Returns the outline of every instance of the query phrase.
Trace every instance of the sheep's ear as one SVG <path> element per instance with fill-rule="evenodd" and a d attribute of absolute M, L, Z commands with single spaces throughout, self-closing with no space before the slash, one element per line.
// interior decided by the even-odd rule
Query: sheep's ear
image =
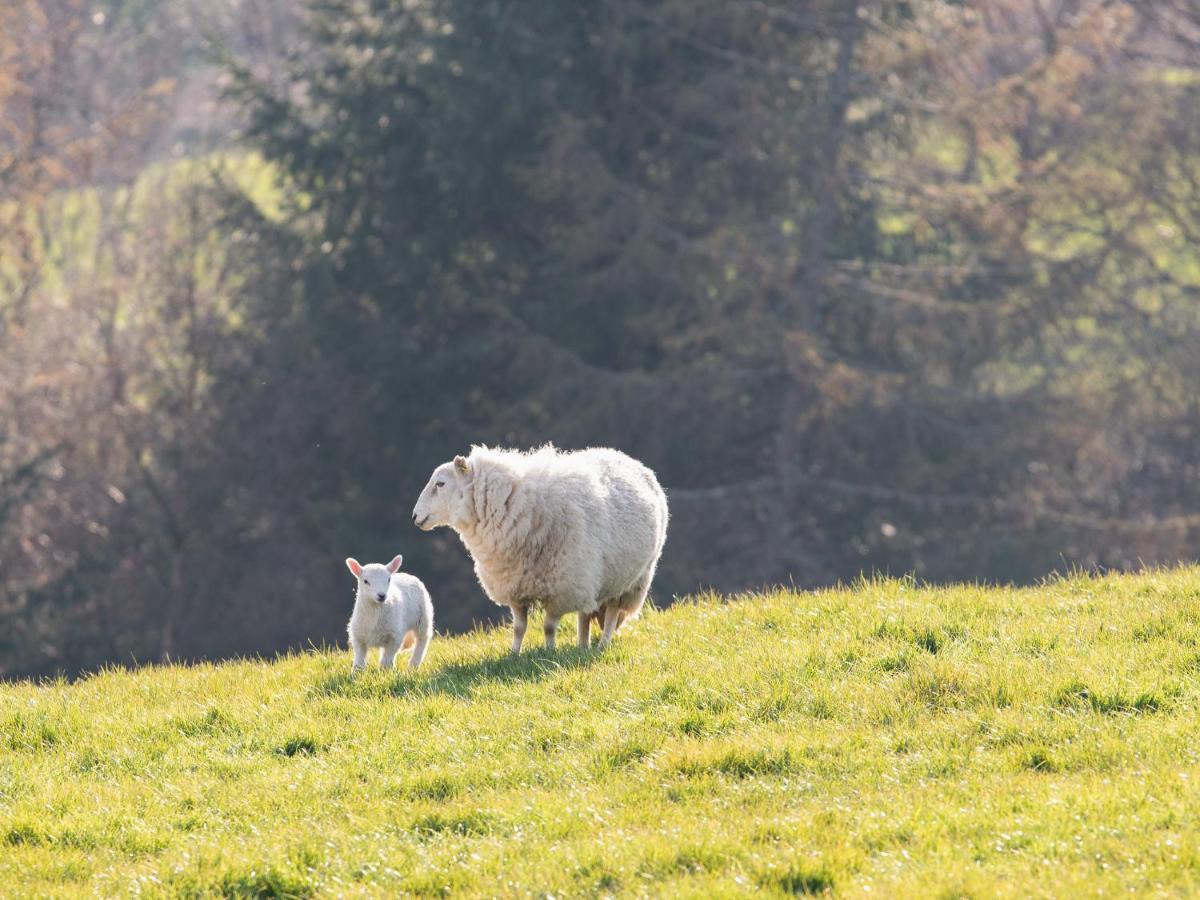
<path fill-rule="evenodd" d="M 357 578 L 361 576 L 362 568 L 361 564 L 353 558 L 348 558 L 344 561 L 347 567 L 353 575 Z"/>
<path fill-rule="evenodd" d="M 387 566 L 389 573 L 394 574 L 400 569 L 403 559 L 402 555 L 397 554 Z"/>
<path fill-rule="evenodd" d="M 469 471 L 468 461 L 466 457 L 460 455 L 455 457 L 454 462 L 455 469 L 460 473 L 465 474 Z"/>

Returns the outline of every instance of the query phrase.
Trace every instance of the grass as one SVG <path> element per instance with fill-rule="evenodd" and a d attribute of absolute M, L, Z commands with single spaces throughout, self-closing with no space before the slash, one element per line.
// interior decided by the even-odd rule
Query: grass
<path fill-rule="evenodd" d="M 349 675 L 348 653 L 308 653 L 273 661 L 105 672 L 79 682 L 0 686 L 0 881 L 7 897 L 110 895 L 264 897 L 437 895 L 518 896 L 727 896 L 740 894 L 957 897 L 1193 894 L 1200 890 L 1200 569 L 1127 577 L 1073 578 L 1030 589 L 922 588 L 895 579 L 813 594 L 776 593 L 728 602 L 712 596 L 644 616 L 603 653 L 534 650 L 515 662 L 502 658 L 508 638 L 491 631 L 435 641 L 421 673 Z"/>

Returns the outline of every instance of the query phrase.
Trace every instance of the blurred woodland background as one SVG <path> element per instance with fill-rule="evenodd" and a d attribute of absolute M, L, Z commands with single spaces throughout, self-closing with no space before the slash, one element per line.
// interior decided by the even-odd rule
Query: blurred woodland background
<path fill-rule="evenodd" d="M 420 534 L 408 517 L 431 468 L 472 444 L 617 446 L 658 470 L 674 513 L 655 601 L 707 586 L 729 591 L 778 582 L 817 587 L 877 569 L 935 580 L 1028 581 L 1069 566 L 1122 568 L 1195 557 L 1200 549 L 1200 0 L 576 0 L 3 0 L 0 16 L 0 677 L 80 670 L 103 664 L 261 653 L 343 639 L 353 591 L 342 558 L 385 560 L 398 551 L 431 588 L 443 630 L 495 618 L 453 533 Z"/>

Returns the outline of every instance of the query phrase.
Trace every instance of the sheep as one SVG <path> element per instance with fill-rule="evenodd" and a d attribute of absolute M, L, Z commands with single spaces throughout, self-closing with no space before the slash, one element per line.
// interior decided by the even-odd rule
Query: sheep
<path fill-rule="evenodd" d="M 531 606 L 543 606 L 545 646 L 553 651 L 559 619 L 568 612 L 578 614 L 578 646 L 590 645 L 592 618 L 602 622 L 601 649 L 609 644 L 617 628 L 640 612 L 666 539 L 668 513 L 667 498 L 650 468 L 614 449 L 598 448 L 562 453 L 550 445 L 528 452 L 474 446 L 469 455 L 438 466 L 415 504 L 412 520 L 423 531 L 447 525 L 457 532 L 472 557 L 481 587 L 494 603 L 511 608 L 513 619 L 512 655 L 519 655 Z"/>
<path fill-rule="evenodd" d="M 376 563 L 363 565 L 353 558 L 347 558 L 344 563 L 357 580 L 355 604 L 347 629 L 353 655 L 352 672 L 358 672 L 365 668 L 368 651 L 377 647 L 381 649 L 380 664 L 383 669 L 393 668 L 397 650 L 413 648 L 408 668 L 415 671 L 421 664 L 433 634 L 433 609 L 430 595 L 421 581 L 412 575 L 398 572 L 403 560 L 400 554 L 386 565 Z"/>

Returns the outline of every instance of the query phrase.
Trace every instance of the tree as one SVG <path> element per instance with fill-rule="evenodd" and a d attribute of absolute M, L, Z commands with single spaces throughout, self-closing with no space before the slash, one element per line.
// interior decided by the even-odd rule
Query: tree
<path fill-rule="evenodd" d="M 464 0 L 318 0 L 292 43 L 293 12 L 273 2 L 167 5 L 124 0 L 94 9 L 63 1 L 23 6 L 62 26 L 3 33 L 0 126 L 10 128 L 0 270 L 6 282 L 0 419 L 14 424 L 0 453 L 0 573 L 13 624 L 71 646 L 9 664 L 27 670 L 112 658 L 223 655 L 338 639 L 346 615 L 343 555 L 386 559 L 399 550 L 436 590 L 440 627 L 458 628 L 491 612 L 453 538 L 414 536 L 407 512 L 431 468 L 471 444 L 615 444 L 652 464 L 668 487 L 674 520 L 655 592 L 661 598 L 707 585 L 729 590 L 789 579 L 816 586 L 880 568 L 942 578 L 1032 579 L 1064 562 L 1110 566 L 1193 555 L 1196 543 L 1197 324 L 1195 58 L 1200 10 L 1191 0 L 1146 4 L 1100 0 L 765 2 L 758 0 L 593 0 L 577 4 Z M 207 32 L 233 56 L 231 102 L 192 116 L 162 81 L 177 78 L 186 97 L 212 79 L 192 32 Z M 220 165 L 179 161 L 129 177 L 169 149 L 227 146 L 222 130 L 235 112 L 245 122 L 246 151 Z M 101 50 L 112 39 L 146 64 L 122 67 Z M 61 97 L 45 89 L 53 65 L 73 76 Z M 78 127 L 105 110 L 115 139 Z"/>

